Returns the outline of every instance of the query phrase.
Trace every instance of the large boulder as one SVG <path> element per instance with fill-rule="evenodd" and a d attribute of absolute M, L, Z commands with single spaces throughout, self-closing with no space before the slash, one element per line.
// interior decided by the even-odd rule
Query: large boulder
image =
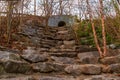
<path fill-rule="evenodd" d="M 16 53 L 8 52 L 4 51 L 0 51 L 0 60 L 3 66 L 5 71 L 9 73 L 27 73 L 31 72 L 31 68 L 30 64 L 22 60 L 18 54 Z"/>
<path fill-rule="evenodd" d="M 32 72 L 32 68 L 29 63 L 21 61 L 7 60 L 9 61 L 4 62 L 4 65 L 3 63 L 5 71 L 9 73 L 19 73 L 28 74 Z"/>
<path fill-rule="evenodd" d="M 65 71 L 70 74 L 77 75 L 83 74 L 96 75 L 101 73 L 102 69 L 103 68 L 99 65 L 85 64 L 87 65 L 71 65 L 65 68 Z"/>
<path fill-rule="evenodd" d="M 31 49 L 30 48 L 28 49 L 23 51 L 23 54 L 21 56 L 22 58 L 30 62 L 34 63 L 39 62 L 43 62 L 48 60 L 47 55 L 45 54 L 41 54 L 36 51 L 37 50 Z"/>
<path fill-rule="evenodd" d="M 79 52 L 78 57 L 81 63 L 89 64 L 93 64 L 98 63 L 99 57 L 99 53 L 96 51 L 92 52 L 86 52 L 80 53 Z"/>
<path fill-rule="evenodd" d="M 36 72 L 44 73 L 57 72 L 64 72 L 64 70 L 66 66 L 66 65 L 61 64 L 59 63 L 49 62 L 46 62 L 42 63 L 37 63 L 33 64 L 33 70 Z"/>
<path fill-rule="evenodd" d="M 20 56 L 16 53 L 9 52 L 5 51 L 0 51 L 0 61 L 4 62 L 10 60 L 18 60 L 16 61 L 21 60 Z"/>
<path fill-rule="evenodd" d="M 33 69 L 35 72 L 46 73 L 52 72 L 53 70 L 52 66 L 48 63 L 44 62 L 45 63 L 37 63 L 33 64 Z"/>

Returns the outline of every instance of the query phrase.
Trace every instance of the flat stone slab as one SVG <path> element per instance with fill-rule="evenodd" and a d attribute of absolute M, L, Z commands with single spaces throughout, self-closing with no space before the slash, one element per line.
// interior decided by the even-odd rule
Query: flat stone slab
<path fill-rule="evenodd" d="M 96 51 L 92 51 L 94 52 L 87 52 L 79 53 L 78 56 L 80 62 L 84 64 L 93 64 L 98 63 L 99 57 L 99 53 Z"/>
<path fill-rule="evenodd" d="M 68 51 L 64 52 L 65 51 L 61 52 L 63 51 L 59 52 L 55 52 L 51 53 L 53 52 L 49 53 L 50 56 L 63 57 L 71 57 L 69 58 L 77 57 L 77 53 L 75 52 L 68 52 L 70 51 L 66 52 Z"/>
<path fill-rule="evenodd" d="M 49 73 L 53 71 L 53 70 L 52 66 L 48 63 L 44 63 L 46 62 L 42 63 L 37 63 L 33 64 L 33 71 L 36 72 L 45 73 Z"/>
<path fill-rule="evenodd" d="M 17 61 L 9 60 L 3 63 L 4 68 L 7 73 L 17 73 L 28 74 L 32 72 L 32 68 L 29 63 L 28 63 L 21 61 Z"/>
<path fill-rule="evenodd" d="M 36 51 L 37 50 L 34 50 L 30 49 L 32 50 L 27 49 L 29 50 L 24 50 L 22 55 L 21 56 L 22 58 L 30 62 L 34 63 L 47 61 L 48 59 L 48 58 L 47 54 L 41 54 Z"/>
<path fill-rule="evenodd" d="M 120 80 L 120 76 L 117 76 L 113 74 L 109 74 L 95 75 L 85 75 L 73 76 L 61 74 L 52 73 L 54 74 L 36 74 L 28 75 L 16 74 L 12 74 L 0 75 L 0 80 L 60 80 L 58 79 L 63 80 Z"/>
<path fill-rule="evenodd" d="M 66 80 L 64 78 L 54 77 L 44 77 L 39 80 Z"/>
<path fill-rule="evenodd" d="M 52 56 L 51 59 L 57 63 L 70 64 L 75 64 L 76 63 L 74 58 L 64 57 L 58 57 Z"/>
<path fill-rule="evenodd" d="M 93 76 L 89 78 L 83 79 L 86 80 L 120 80 L 120 77 L 115 76 L 113 77 L 114 76 L 109 77 L 104 75 L 96 75 L 98 76 Z"/>
<path fill-rule="evenodd" d="M 97 48 L 91 48 L 87 46 L 81 45 L 80 46 L 76 46 L 75 50 L 82 53 L 83 52 L 90 52 L 97 51 Z"/>
<path fill-rule="evenodd" d="M 0 61 L 5 62 L 3 61 L 12 60 L 21 60 L 20 56 L 16 53 L 14 53 L 6 51 L 0 51 Z"/>
<path fill-rule="evenodd" d="M 113 64 L 106 66 L 103 68 L 103 72 L 108 73 L 120 73 L 120 63 L 116 64 Z"/>
<path fill-rule="evenodd" d="M 45 73 L 58 72 L 64 72 L 64 67 L 65 69 L 66 65 L 52 62 L 46 62 L 42 63 L 37 63 L 33 64 L 33 71 L 36 72 Z"/>
<path fill-rule="evenodd" d="M 106 57 L 100 60 L 101 63 L 104 64 L 111 64 L 120 63 L 120 55 L 116 56 Z"/>
<path fill-rule="evenodd" d="M 102 67 L 99 65 L 85 64 L 87 65 L 71 65 L 65 68 L 65 71 L 70 74 L 76 75 L 85 74 L 90 75 L 94 75 L 101 74 L 102 70 Z"/>

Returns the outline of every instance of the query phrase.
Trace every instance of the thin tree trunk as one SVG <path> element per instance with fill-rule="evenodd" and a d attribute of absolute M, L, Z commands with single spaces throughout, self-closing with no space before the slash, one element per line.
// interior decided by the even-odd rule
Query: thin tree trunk
<path fill-rule="evenodd" d="M 9 44 L 11 32 L 11 26 L 12 18 L 13 6 L 11 1 L 8 1 L 8 5 L 7 8 L 8 6 L 7 10 L 8 8 L 7 17 L 7 44 Z"/>
<path fill-rule="evenodd" d="M 21 5 L 22 8 L 21 9 L 20 20 L 20 25 L 22 25 L 23 21 L 23 16 L 24 4 L 24 0 L 22 0 Z"/>
<path fill-rule="evenodd" d="M 63 15 L 63 9 L 62 4 L 62 0 L 59 0 L 60 10 L 59 14 L 62 15 Z"/>
<path fill-rule="evenodd" d="M 2 25 L 1 27 L 2 24 L 1 19 L 2 21 L 2 17 L 0 12 L 0 37 L 1 38 L 2 38 L 2 35 L 3 35 L 2 32 Z M 3 39 L 1 39 L 0 40 L 1 43 L 3 41 L 1 40 Z"/>
<path fill-rule="evenodd" d="M 104 17 L 104 13 L 103 4 L 103 0 L 99 0 L 100 6 L 100 10 L 101 18 L 102 30 L 103 43 L 103 56 L 106 56 L 107 55 L 107 51 L 106 38 L 105 26 Z"/>
<path fill-rule="evenodd" d="M 36 0 L 34 0 L 34 14 L 36 17 Z"/>
<path fill-rule="evenodd" d="M 91 8 L 91 7 L 88 0 L 86 0 L 88 12 L 91 24 L 92 24 L 92 28 L 93 32 L 94 40 L 95 43 L 99 53 L 101 58 L 103 57 L 103 55 L 102 51 L 98 42 L 98 40 L 95 28 L 93 20 L 92 12 L 90 11 L 92 11 Z"/>
<path fill-rule="evenodd" d="M 46 26 L 45 24 L 45 30 L 47 34 L 49 30 L 47 29 L 49 29 L 48 26 L 49 12 L 49 8 L 48 10 L 49 7 L 48 4 L 48 0 L 45 0 L 44 2 L 44 6 L 45 18 L 45 22 Z"/>

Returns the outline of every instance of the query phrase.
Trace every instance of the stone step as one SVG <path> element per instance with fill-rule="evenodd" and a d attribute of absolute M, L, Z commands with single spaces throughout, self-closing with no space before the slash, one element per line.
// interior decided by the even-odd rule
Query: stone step
<path fill-rule="evenodd" d="M 110 74 L 96 75 L 89 76 L 88 74 L 88 76 L 84 75 L 76 76 L 76 77 L 68 75 L 53 74 L 52 75 L 50 74 L 37 74 L 27 75 L 23 75 L 17 74 L 19 75 L 15 74 L 9 75 L 11 74 L 7 75 L 2 75 L 0 76 L 0 80 L 120 80 L 120 77 L 116 75 Z"/>
<path fill-rule="evenodd" d="M 118 63 L 120 63 L 120 55 L 118 55 L 116 56 L 106 57 L 100 60 L 101 63 L 104 64 L 108 65 Z"/>
<path fill-rule="evenodd" d="M 84 74 L 87 75 L 98 75 L 102 73 L 102 66 L 101 65 L 89 64 L 86 64 L 82 65 L 70 65 L 65 68 L 65 72 L 69 73 L 67 74 L 78 75 Z"/>
<path fill-rule="evenodd" d="M 66 51 L 64 52 L 50 52 L 49 54 L 50 56 L 63 57 L 68 57 L 72 58 L 77 57 L 77 53 L 73 51 L 74 52 L 71 52 L 67 51 L 69 52 Z"/>
<path fill-rule="evenodd" d="M 94 51 L 92 52 L 86 52 L 78 53 L 77 57 L 78 57 L 81 64 L 95 64 L 99 63 L 99 61 L 100 57 L 98 51 Z"/>
<path fill-rule="evenodd" d="M 84 53 L 72 53 L 68 55 L 64 54 L 63 56 L 63 53 L 61 58 L 61 53 L 59 54 L 60 53 L 56 53 L 60 55 L 59 56 L 53 55 L 48 54 L 50 53 L 46 53 L 46 56 L 45 53 L 38 53 L 34 50 L 27 50 L 23 53 L 25 54 L 18 55 L 17 53 L 13 53 L 2 51 L 0 51 L 0 69 L 0 73 L 13 73 L 30 74 L 31 72 L 36 73 L 45 73 L 50 74 L 54 72 L 56 73 L 60 73 L 62 72 L 66 75 L 71 75 L 75 76 L 84 75 L 100 75 L 104 73 L 114 73 L 119 74 L 120 72 L 120 64 L 118 60 L 118 63 L 114 63 L 108 64 L 107 65 L 102 63 L 81 63 L 80 61 L 81 57 L 85 57 L 85 55 L 89 54 L 90 57 L 96 57 L 96 59 L 98 55 L 94 53 L 97 53 L 95 52 L 89 52 L 82 54 Z M 79 56 L 78 57 L 78 58 L 75 57 Z M 116 56 L 113 57 L 117 58 L 116 57 Z M 105 57 L 108 58 L 110 57 Z M 92 62 L 92 59 L 91 60 Z"/>
<path fill-rule="evenodd" d="M 57 63 L 66 64 L 78 64 L 79 63 L 77 59 L 73 58 L 65 57 L 59 57 L 51 56 L 51 60 Z"/>

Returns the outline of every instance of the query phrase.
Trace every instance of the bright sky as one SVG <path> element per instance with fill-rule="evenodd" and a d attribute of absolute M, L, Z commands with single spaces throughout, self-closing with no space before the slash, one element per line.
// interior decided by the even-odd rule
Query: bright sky
<path fill-rule="evenodd" d="M 80 2 L 81 3 L 80 6 L 74 5 L 73 8 L 71 9 L 71 12 L 73 15 L 79 15 L 79 16 L 81 15 L 84 16 L 85 15 L 87 9 L 86 9 L 86 2 L 85 2 L 86 0 L 80 0 L 84 2 Z M 91 4 L 92 4 L 92 9 L 93 9 L 93 11 L 96 13 L 96 10 L 98 9 L 99 6 L 98 7 L 99 3 L 98 0 L 89 0 L 90 2 L 92 2 Z M 33 2 L 31 2 L 31 3 L 33 6 L 29 6 L 29 8 L 32 12 L 28 12 L 30 14 L 32 13 L 33 14 L 34 11 L 34 7 L 33 6 L 34 6 L 34 0 L 30 0 L 33 1 Z M 110 4 L 109 1 L 111 1 L 111 0 L 103 0 L 108 2 L 105 2 L 105 4 L 107 4 L 107 9 L 110 9 L 110 7 L 112 7 L 112 6 L 108 5 L 109 4 Z M 42 13 L 42 10 L 39 9 L 43 9 L 40 7 L 38 8 L 39 10 L 37 10 L 37 14 L 39 14 L 40 15 Z M 77 4 L 78 3 L 78 0 L 70 0 L 70 1 L 73 1 L 73 4 Z M 58 2 L 59 0 L 54 0 L 55 2 Z M 38 1 L 42 1 L 42 0 L 37 0 L 37 3 Z M 68 1 L 68 0 L 63 0 L 63 1 Z M 48 0 L 48 1 L 51 1 L 51 0 Z M 114 12 L 114 11 L 111 11 L 111 12 Z M 25 10 L 27 12 L 27 10 Z M 44 0 L 43 0 L 44 1 Z M 105 5 L 106 6 L 106 5 Z M 59 10 L 59 9 L 58 9 Z"/>

